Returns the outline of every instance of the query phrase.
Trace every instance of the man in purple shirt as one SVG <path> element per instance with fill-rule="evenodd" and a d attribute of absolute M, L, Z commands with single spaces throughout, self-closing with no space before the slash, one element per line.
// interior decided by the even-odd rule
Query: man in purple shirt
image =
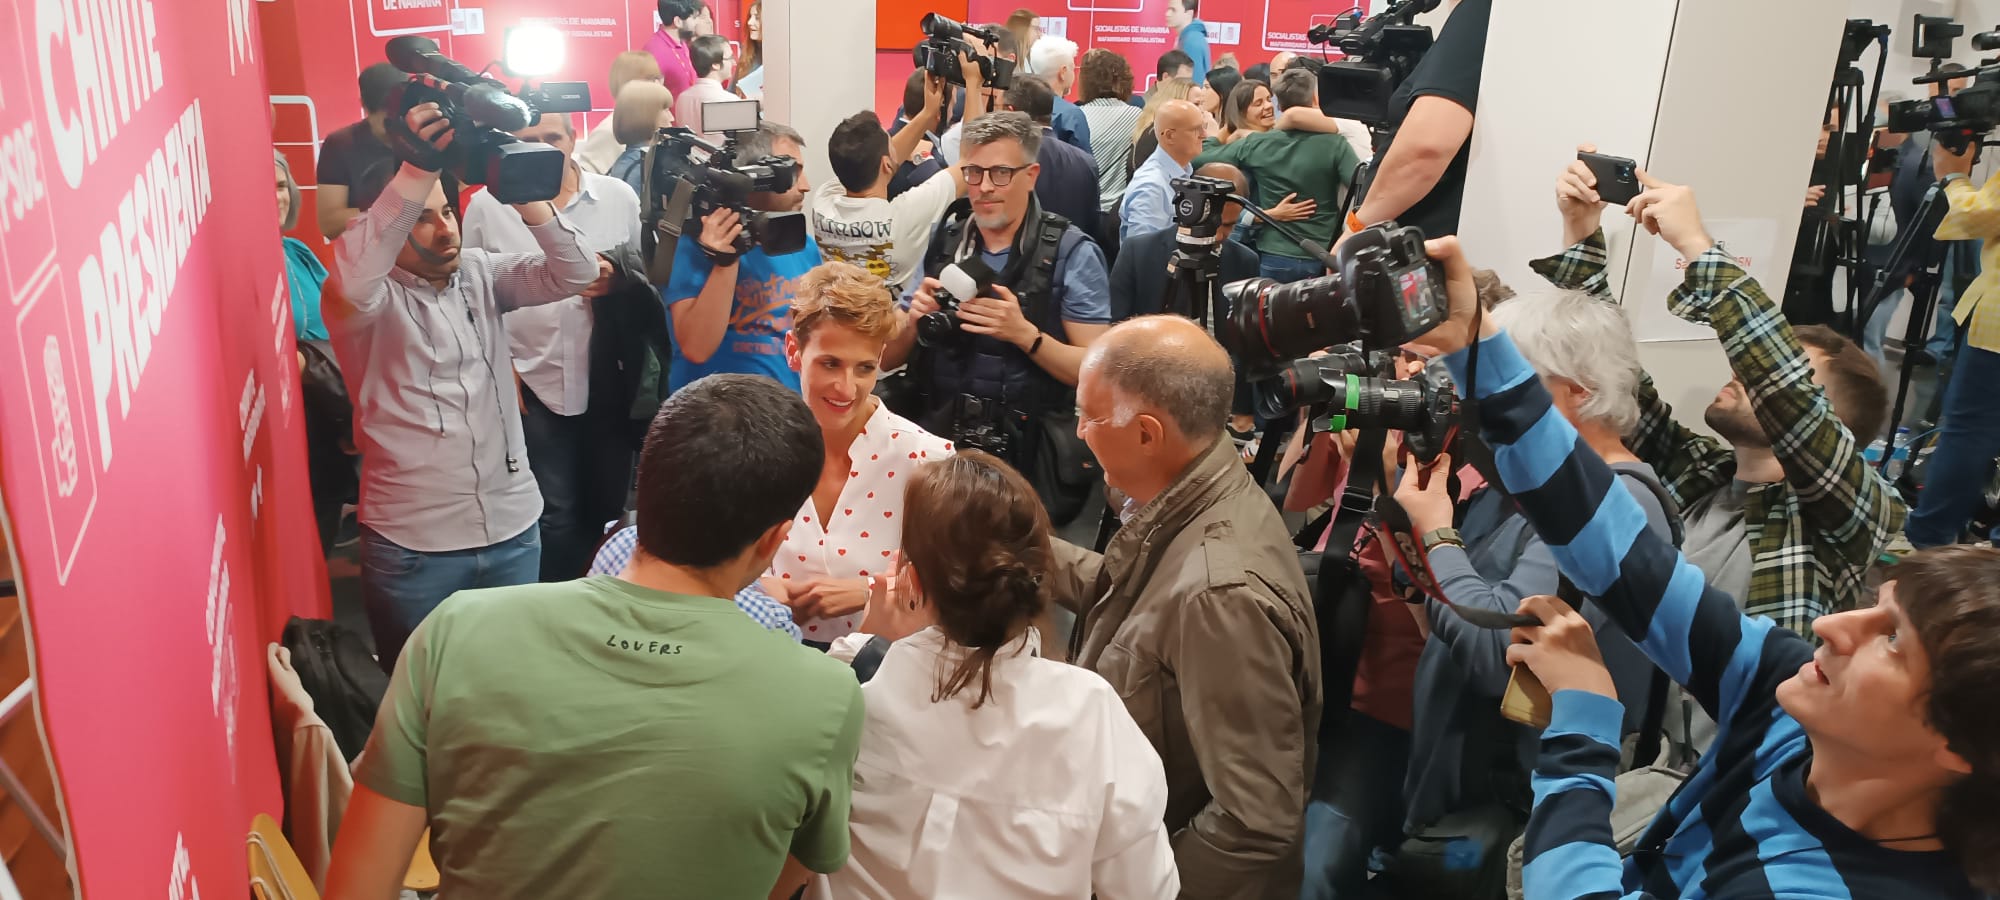
<path fill-rule="evenodd" d="M 657 59 L 667 88 L 677 97 L 689 88 L 697 78 L 690 60 L 688 42 L 697 35 L 714 32 L 712 15 L 704 0 L 658 0 L 657 12 L 661 24 L 643 48 Z"/>

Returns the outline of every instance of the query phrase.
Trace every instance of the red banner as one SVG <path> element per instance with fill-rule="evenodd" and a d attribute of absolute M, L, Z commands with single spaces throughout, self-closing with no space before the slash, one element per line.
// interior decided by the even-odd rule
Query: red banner
<path fill-rule="evenodd" d="M 83 891 L 102 898 L 227 896 L 244 891 L 244 839 L 253 813 L 280 809 L 262 650 L 292 611 L 325 615 L 324 581 L 306 482 L 295 356 L 268 154 L 259 48 L 250 0 L 170 5 L 152 0 L 10 0 L 0 6 L 0 259 L 9 298 L 0 347 L 0 476 L 34 643 L 35 683 Z"/>

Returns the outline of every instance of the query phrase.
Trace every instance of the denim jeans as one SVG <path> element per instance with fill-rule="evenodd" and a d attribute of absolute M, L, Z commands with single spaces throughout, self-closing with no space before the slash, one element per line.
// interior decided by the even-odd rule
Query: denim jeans
<path fill-rule="evenodd" d="M 1316 260 L 1302 259 L 1272 254 L 1262 254 L 1260 262 L 1260 276 L 1282 283 L 1291 283 L 1321 276 L 1327 274 L 1324 264 Z"/>
<path fill-rule="evenodd" d="M 1410 745 L 1409 732 L 1357 712 L 1350 712 L 1338 740 L 1320 744 L 1316 784 L 1307 810 L 1304 845 L 1305 871 L 1300 900 L 1348 900 L 1362 896 L 1371 857 L 1378 846 L 1398 841 L 1405 810 L 1402 791 Z"/>
<path fill-rule="evenodd" d="M 565 581 L 583 576 L 605 534 L 605 525 L 621 517 L 632 476 L 634 455 L 628 438 L 616 429 L 617 420 L 596 411 L 566 417 L 552 411 L 529 389 L 524 389 L 521 420 L 529 464 L 544 501 L 540 524 L 543 547 L 538 578 L 545 582 Z"/>
<path fill-rule="evenodd" d="M 1935 450 L 1929 461 L 1929 472 L 1916 510 L 1910 515 L 1904 532 L 1913 546 L 1922 548 L 1955 543 L 1982 501 L 1985 480 L 1995 457 L 2000 455 L 2000 396 L 1991 387 L 2000 381 L 2000 353 L 1965 345 L 1962 331 L 1942 410 L 1942 419 Z"/>
<path fill-rule="evenodd" d="M 394 663 L 411 632 L 444 599 L 461 590 L 524 584 L 536 581 L 541 553 L 539 525 L 533 525 L 517 536 L 483 547 L 452 551 L 429 552 L 406 549 L 366 526 L 361 527 L 360 544 L 362 601 L 374 637 L 377 656 L 385 672 L 393 672 Z"/>

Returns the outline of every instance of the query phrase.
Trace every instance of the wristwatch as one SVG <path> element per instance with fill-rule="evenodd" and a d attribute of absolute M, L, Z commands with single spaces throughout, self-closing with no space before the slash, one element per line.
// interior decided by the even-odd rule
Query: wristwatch
<path fill-rule="evenodd" d="M 1424 550 L 1426 554 L 1440 544 L 1449 544 L 1464 550 L 1466 545 L 1455 528 L 1449 527 L 1443 527 L 1429 531 L 1422 536 L 1421 541 Z"/>

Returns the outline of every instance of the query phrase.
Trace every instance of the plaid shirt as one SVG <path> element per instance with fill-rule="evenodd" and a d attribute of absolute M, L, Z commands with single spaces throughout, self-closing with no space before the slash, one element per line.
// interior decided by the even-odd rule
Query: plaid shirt
<path fill-rule="evenodd" d="M 1899 532 L 1907 511 L 1899 495 L 1863 459 L 1854 437 L 1834 414 L 1823 389 L 1813 381 L 1810 363 L 1776 303 L 1718 246 L 1688 264 L 1684 283 L 1669 297 L 1669 310 L 1687 321 L 1713 326 L 1785 473 L 1785 481 L 1748 486 L 1744 513 L 1753 566 L 1748 596 L 1738 599 L 1747 614 L 1769 616 L 1780 625 L 1812 640 L 1812 620 L 1855 605 L 1862 596 L 1866 571 L 1892 535 Z M 1639 388 L 1640 423 L 1628 440 L 1631 450 L 1656 470 L 1670 494 L 1684 509 L 1731 485 L 1737 466 L 1730 446 L 1678 424 L 1648 374 Z M 1583 290 L 1615 304 L 1605 277 L 1606 243 L 1602 230 L 1558 255 L 1531 262 L 1532 268 L 1558 286 Z"/>
<path fill-rule="evenodd" d="M 734 606 L 766 629 L 783 632 L 797 642 L 803 639 L 802 633 L 792 617 L 790 609 L 766 593 L 757 583 L 754 582 L 737 593 L 733 599 Z M 600 548 L 588 575 L 615 575 L 622 571 L 636 550 L 636 526 L 626 526 L 611 535 Z"/>

